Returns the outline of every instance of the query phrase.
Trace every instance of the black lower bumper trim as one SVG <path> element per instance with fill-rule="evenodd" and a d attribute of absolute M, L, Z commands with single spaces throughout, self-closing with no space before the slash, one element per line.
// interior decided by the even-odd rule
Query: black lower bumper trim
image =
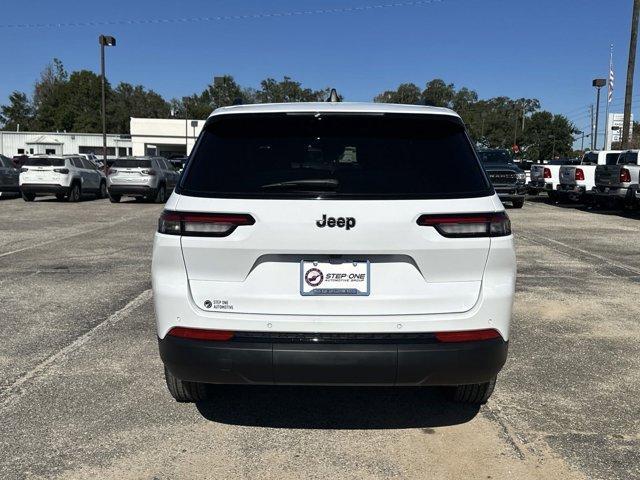
<path fill-rule="evenodd" d="M 17 186 L 8 186 L 4 185 L 6 186 L 0 186 L 0 193 L 20 193 L 20 188 Z"/>
<path fill-rule="evenodd" d="M 344 344 L 219 342 L 187 339 L 167 336 L 159 341 L 160 355 L 167 368 L 179 379 L 196 382 L 222 384 L 348 385 L 456 385 L 480 383 L 487 381 L 499 372 L 506 360 L 508 343 L 500 339 L 496 339 L 472 342 L 448 343 L 429 342 L 412 344 L 401 343 Z"/>
<path fill-rule="evenodd" d="M 23 193 L 46 194 L 67 194 L 69 190 L 69 187 L 56 184 L 21 184 L 20 189 Z"/>
<path fill-rule="evenodd" d="M 107 188 L 110 195 L 149 195 L 155 192 L 154 188 L 144 185 L 112 185 Z"/>

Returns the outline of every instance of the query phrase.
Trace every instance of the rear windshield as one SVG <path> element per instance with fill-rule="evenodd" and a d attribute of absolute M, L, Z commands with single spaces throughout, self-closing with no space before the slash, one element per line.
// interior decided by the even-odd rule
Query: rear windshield
<path fill-rule="evenodd" d="M 619 152 L 617 153 L 612 153 L 606 154 L 606 165 L 614 165 L 616 164 L 620 154 Z"/>
<path fill-rule="evenodd" d="M 447 198 L 491 195 L 493 191 L 486 179 L 462 125 L 453 117 L 423 115 L 283 114 L 240 114 L 214 117 L 206 126 L 191 157 L 181 181 L 179 191 L 185 195 L 242 198 Z"/>
<path fill-rule="evenodd" d="M 593 152 L 589 152 L 584 155 L 582 159 L 582 164 L 585 165 L 597 165 L 598 161 L 598 154 Z"/>
<path fill-rule="evenodd" d="M 626 152 L 621 154 L 620 153 L 617 164 L 631 164 L 636 165 L 637 163 L 637 159 L 638 155 L 637 152 Z"/>
<path fill-rule="evenodd" d="M 151 160 L 146 159 L 116 159 L 113 165 L 114 167 L 127 168 L 151 168 Z"/>
<path fill-rule="evenodd" d="M 25 166 L 49 166 L 60 167 L 65 165 L 65 159 L 55 158 L 31 158 L 26 161 Z"/>

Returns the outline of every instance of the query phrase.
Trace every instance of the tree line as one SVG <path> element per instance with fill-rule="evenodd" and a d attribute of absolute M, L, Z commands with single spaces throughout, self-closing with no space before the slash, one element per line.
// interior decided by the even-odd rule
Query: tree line
<path fill-rule="evenodd" d="M 565 116 L 541 110 L 538 99 L 523 98 L 515 99 L 503 96 L 480 100 L 476 92 L 466 87 L 457 88 L 441 79 L 432 79 L 422 88 L 413 83 L 403 83 L 394 90 L 385 91 L 375 96 L 374 101 L 384 103 L 419 104 L 451 108 L 461 115 L 473 141 L 479 145 L 495 148 L 511 148 L 517 144 L 516 156 L 537 160 L 571 155 L 574 136 L 579 132 Z M 162 118 L 206 118 L 213 109 L 238 103 L 259 103 L 325 101 L 329 94 L 329 89 L 311 89 L 286 76 L 281 80 L 266 78 L 257 89 L 240 86 L 231 75 L 217 78 L 201 92 L 179 98 L 166 100 L 158 93 L 143 86 L 121 82 L 114 87 L 106 81 L 107 113 L 107 131 L 111 133 L 129 133 L 129 117 Z M 68 73 L 60 59 L 54 59 L 42 72 L 35 84 L 32 94 L 16 91 L 10 95 L 8 104 L 0 106 L 0 126 L 7 130 L 48 131 L 101 132 L 100 102 L 101 80 L 99 75 L 89 70 L 81 70 Z"/>

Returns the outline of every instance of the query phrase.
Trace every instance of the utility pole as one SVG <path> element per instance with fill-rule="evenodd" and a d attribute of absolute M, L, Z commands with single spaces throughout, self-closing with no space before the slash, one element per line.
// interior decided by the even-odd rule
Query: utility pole
<path fill-rule="evenodd" d="M 594 150 L 597 150 L 599 118 L 600 94 L 601 88 L 607 84 L 607 79 L 593 79 L 592 85 L 596 88 L 597 92 L 595 125 L 594 140 L 593 138 L 594 146 Z"/>
<path fill-rule="evenodd" d="M 622 145 L 622 149 L 627 149 L 629 146 L 629 135 L 631 119 L 631 112 L 633 88 L 633 83 L 638 31 L 638 21 L 640 13 L 640 0 L 634 0 L 633 5 L 630 42 L 626 83 L 623 122 Z"/>
<path fill-rule="evenodd" d="M 590 125 L 591 127 L 590 131 L 591 141 L 590 146 L 590 150 L 594 150 L 594 134 L 593 136 L 594 130 L 594 113 L 593 104 L 591 104 L 590 107 L 590 117 L 591 121 Z"/>
<path fill-rule="evenodd" d="M 609 140 L 610 136 L 609 113 L 610 104 L 612 99 L 613 91 L 613 67 L 612 63 L 613 43 L 610 46 L 610 58 L 609 65 L 607 97 L 606 103 L 605 120 L 605 132 L 604 149 L 610 149 L 610 144 Z"/>
<path fill-rule="evenodd" d="M 103 165 L 105 176 L 108 172 L 107 159 L 106 123 L 106 112 L 105 71 L 105 47 L 110 46 L 116 46 L 116 40 L 113 36 L 99 35 L 99 41 L 101 53 L 101 111 L 102 123 L 103 145 Z"/>

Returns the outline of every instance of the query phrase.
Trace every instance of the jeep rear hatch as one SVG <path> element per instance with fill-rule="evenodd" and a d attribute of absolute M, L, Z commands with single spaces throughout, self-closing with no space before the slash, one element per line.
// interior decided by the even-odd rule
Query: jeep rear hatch
<path fill-rule="evenodd" d="M 177 211 L 218 216 L 175 218 L 180 224 L 165 224 L 180 236 L 193 301 L 200 309 L 230 313 L 328 315 L 415 314 L 461 312 L 472 309 L 480 294 L 484 268 L 490 247 L 491 213 L 501 208 L 495 204 L 492 191 L 458 117 L 446 115 L 248 114 L 212 116 L 200 137 L 178 189 Z M 302 296 L 304 278 L 301 271 L 303 260 L 320 264 L 369 263 L 369 295 L 351 296 Z M 450 223 L 441 229 L 429 219 L 442 214 L 437 221 Z"/>

